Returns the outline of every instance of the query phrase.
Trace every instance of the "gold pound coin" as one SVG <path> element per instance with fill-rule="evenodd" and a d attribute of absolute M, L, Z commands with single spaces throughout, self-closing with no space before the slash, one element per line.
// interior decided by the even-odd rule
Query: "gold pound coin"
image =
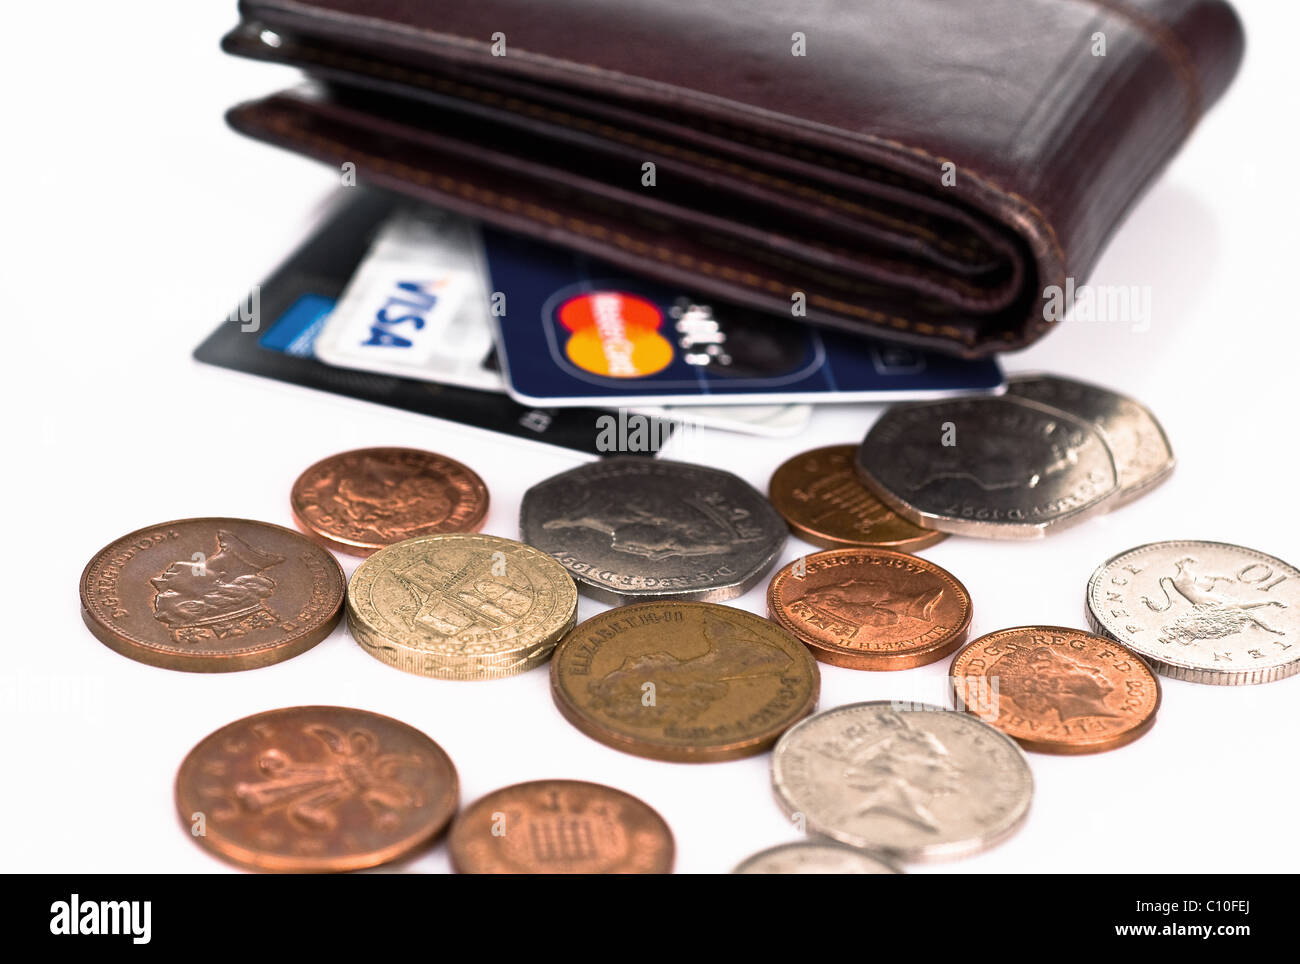
<path fill-rule="evenodd" d="M 442 534 L 413 538 L 379 550 L 357 568 L 347 590 L 347 624 L 352 637 L 374 658 L 409 673 L 436 678 L 464 680 L 496 678 L 519 674 L 546 662 L 559 639 L 575 625 L 577 587 L 562 566 L 545 553 L 517 541 L 483 534 Z"/>

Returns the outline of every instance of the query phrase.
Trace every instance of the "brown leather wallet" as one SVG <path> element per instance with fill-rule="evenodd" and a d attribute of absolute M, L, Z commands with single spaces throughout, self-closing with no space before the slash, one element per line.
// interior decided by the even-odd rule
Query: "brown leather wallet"
<path fill-rule="evenodd" d="M 1048 330 L 1045 288 L 1083 282 L 1113 229 L 1234 76 L 1244 48 L 1240 22 L 1223 0 L 550 0 L 244 0 L 241 23 L 222 43 L 231 53 L 296 65 L 318 83 L 233 108 L 228 121 L 242 132 L 338 165 L 353 163 L 358 179 L 584 252 L 697 293 L 875 336 L 972 356 L 1023 347 Z"/>

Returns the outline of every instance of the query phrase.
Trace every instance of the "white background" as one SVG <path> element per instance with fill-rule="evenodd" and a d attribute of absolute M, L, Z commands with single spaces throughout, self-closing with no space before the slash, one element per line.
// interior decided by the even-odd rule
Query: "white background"
<path fill-rule="evenodd" d="M 364 654 L 341 629 L 314 650 L 274 667 L 224 676 L 177 673 L 126 660 L 97 642 L 81 624 L 76 586 L 84 562 L 110 539 L 147 524 L 186 516 L 229 515 L 289 524 L 288 489 L 301 468 L 334 451 L 371 444 L 425 447 L 467 461 L 488 481 L 494 502 L 484 531 L 514 538 L 519 497 L 530 484 L 579 461 L 574 456 L 426 418 L 198 365 L 189 352 L 303 235 L 338 181 L 334 171 L 234 135 L 221 120 L 226 106 L 293 82 L 293 72 L 222 56 L 217 38 L 235 22 L 235 4 L 83 3 L 11 5 L 0 38 L 4 96 L 0 174 L 5 358 L 4 607 L 0 623 L 0 869 L 55 871 L 218 871 L 226 868 L 192 842 L 173 811 L 172 778 L 186 751 L 209 731 L 246 714 L 293 704 L 336 703 L 387 713 L 430 733 L 456 761 L 466 802 L 509 782 L 552 777 L 595 779 L 632 792 L 660 810 L 676 833 L 679 871 L 725 872 L 753 851 L 797 836 L 771 797 L 767 756 L 709 766 L 672 765 L 621 754 L 583 737 L 553 709 L 545 670 L 494 683 L 441 682 L 398 673 Z M 1035 545 L 952 539 L 923 553 L 964 580 L 975 600 L 975 633 L 1031 622 L 1083 626 L 1084 582 L 1097 563 L 1130 546 L 1167 537 L 1231 540 L 1300 562 L 1295 512 L 1296 248 L 1297 4 L 1241 0 L 1250 46 L 1242 75 L 1112 242 L 1092 282 L 1153 286 L 1153 320 L 1145 334 L 1119 323 L 1066 323 L 1037 346 L 1005 360 L 1008 370 L 1042 369 L 1103 383 L 1146 401 L 1162 418 L 1180 459 L 1172 479 L 1141 501 Z M 1037 794 L 1025 829 L 991 853 L 918 871 L 1292 871 L 1299 863 L 1300 677 L 1263 686 L 1230 688 L 1166 681 L 1160 720 L 1148 736 L 1116 752 L 1074 759 L 1030 754 Z M 777 464 L 804 447 L 858 440 L 880 409 L 858 404 L 819 411 L 804 437 L 776 441 L 710 432 L 676 454 L 729 467 L 762 489 Z M 945 702 L 945 662 L 897 674 L 822 668 L 824 707 L 880 697 Z M 398 869 L 445 872 L 449 863 L 442 845 Z M 761 586 L 736 604 L 761 613 Z M 809 550 L 792 539 L 781 562 Z M 584 598 L 580 618 L 602 608 Z"/>

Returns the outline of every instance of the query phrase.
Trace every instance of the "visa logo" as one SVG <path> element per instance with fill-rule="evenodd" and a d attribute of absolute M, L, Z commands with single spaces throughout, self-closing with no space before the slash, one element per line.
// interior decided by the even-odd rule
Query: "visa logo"
<path fill-rule="evenodd" d="M 408 324 L 417 331 L 425 327 L 428 315 L 439 301 L 436 291 L 447 284 L 446 278 L 431 282 L 400 281 L 396 286 L 400 293 L 390 297 L 375 314 L 368 339 L 362 345 L 404 348 L 412 347 L 413 341 L 393 329 Z"/>

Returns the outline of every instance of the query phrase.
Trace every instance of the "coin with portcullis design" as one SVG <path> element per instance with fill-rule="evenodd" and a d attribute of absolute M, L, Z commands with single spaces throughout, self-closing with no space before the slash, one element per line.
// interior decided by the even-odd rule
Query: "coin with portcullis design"
<path fill-rule="evenodd" d="M 418 675 L 459 680 L 499 678 L 524 672 L 545 662 L 558 641 L 576 622 L 577 592 L 571 578 L 554 559 L 534 548 L 513 540 L 482 534 L 446 534 L 415 538 L 384 548 L 364 561 L 355 571 L 347 591 L 347 622 L 350 634 L 365 651 L 387 665 Z"/>
<path fill-rule="evenodd" d="M 334 550 L 365 557 L 382 547 L 422 535 L 453 532 L 476 532 L 482 526 L 489 504 L 488 490 L 482 479 L 465 465 L 439 454 L 408 448 L 385 447 L 360 449 L 336 454 L 311 465 L 293 484 L 290 507 L 298 527 Z"/>
<path fill-rule="evenodd" d="M 448 839 L 453 867 L 459 873 L 488 874 L 665 874 L 672 871 L 675 844 L 668 825 L 653 808 L 625 792 L 599 784 L 570 780 L 541 780 L 501 788 L 468 806 L 456 820 Z"/>
<path fill-rule="evenodd" d="M 804 646 L 773 622 L 742 610 L 706 603 L 652 602 L 608 610 L 578 625 L 557 647 L 551 666 L 552 693 L 557 707 L 568 720 L 593 739 L 629 753 L 674 762 L 710 762 L 752 755 L 770 747 L 785 729 L 815 709 L 820 683 L 819 668 Z"/>
<path fill-rule="evenodd" d="M 340 618 L 345 587 L 343 570 L 329 553 L 296 531 L 266 523 L 230 518 L 196 518 L 163 523 L 132 532 L 99 551 L 85 567 L 80 585 L 83 618 L 91 632 L 108 647 L 132 659 L 170 669 L 203 672 L 246 670 L 275 663 L 302 653 L 328 636 Z"/>
<path fill-rule="evenodd" d="M 182 825 L 203 848 L 228 861 L 253 870 L 284 872 L 336 872 L 367 868 L 408 856 L 431 843 L 455 814 L 459 794 L 456 770 L 443 749 L 425 734 L 395 719 L 362 710 L 330 706 L 307 706 L 272 710 L 240 719 L 215 731 L 190 750 L 176 778 L 175 799 Z"/>
<path fill-rule="evenodd" d="M 1026 749 L 1056 754 L 1082 754 L 1112 750 L 1136 740 L 1154 725 L 1162 694 L 1156 676 L 1141 658 L 1114 640 L 1073 629 L 1054 626 L 1024 626 L 989 633 L 973 641 L 954 656 L 950 672 L 957 708 L 973 713 L 1015 739 Z"/>
<path fill-rule="evenodd" d="M 772 754 L 772 779 L 777 798 L 788 814 L 799 816 L 807 830 L 855 847 L 876 851 L 903 860 L 933 860 L 960 857 L 991 847 L 1013 833 L 1026 819 L 1033 792 L 1033 779 L 1023 752 L 1009 737 L 971 715 L 917 703 L 875 701 L 840 706 L 804 720 L 785 733 Z"/>
<path fill-rule="evenodd" d="M 1300 670 L 1300 571 L 1278 558 L 1243 546 L 1200 540 L 1176 540 L 1137 546 L 1110 559 L 1094 572 L 1087 586 L 1086 607 L 1089 624 L 1095 631 L 1116 639 L 1145 658 L 1157 672 L 1180 680 L 1221 685 L 1257 684 L 1283 679 Z"/>
<path fill-rule="evenodd" d="M 788 843 L 767 849 L 748 858 L 732 871 L 736 874 L 900 874 L 900 870 L 881 857 L 833 842 L 811 840 Z"/>
<path fill-rule="evenodd" d="M 780 570 L 770 583 L 767 596 L 769 616 L 805 644 L 819 661 L 855 669 L 874 670 L 900 670 L 931 663 L 954 651 L 966 639 L 972 619 L 971 597 L 963 585 L 944 569 L 917 556 L 885 549 L 850 548 L 828 550 L 801 557 Z"/>
<path fill-rule="evenodd" d="M 785 541 L 787 528 L 781 517 L 757 490 L 731 473 L 698 465 L 623 455 L 562 472 L 534 486 L 524 494 L 519 522 L 523 540 L 558 559 L 588 595 L 616 604 L 653 599 L 721 601 L 739 596 L 753 586 L 773 565 Z"/>
<path fill-rule="evenodd" d="M 854 471 L 855 445 L 834 445 L 803 452 L 779 466 L 769 482 L 769 498 L 795 535 L 813 545 L 825 548 L 873 546 L 914 551 L 933 545 L 948 537 L 945 533 L 921 528 L 907 521 L 886 506 L 859 481 Z"/>

